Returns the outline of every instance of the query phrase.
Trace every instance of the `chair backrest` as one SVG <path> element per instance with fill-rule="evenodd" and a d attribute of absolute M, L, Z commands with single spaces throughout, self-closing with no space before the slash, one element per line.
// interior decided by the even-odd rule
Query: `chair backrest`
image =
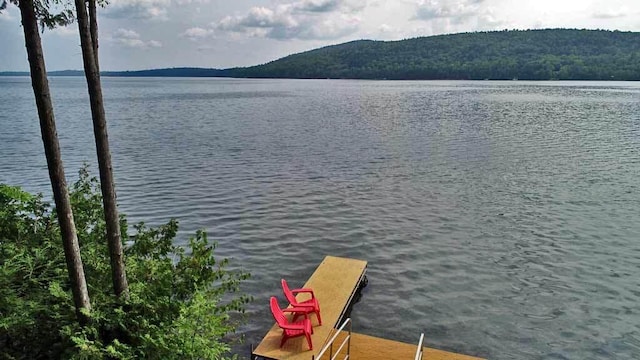
<path fill-rule="evenodd" d="M 283 291 L 285 296 L 289 302 L 290 304 L 295 306 L 297 303 L 295 296 L 291 291 L 285 279 L 282 279 L 281 282 Z"/>
<path fill-rule="evenodd" d="M 277 299 L 275 297 L 271 297 L 270 300 L 270 306 L 272 314 L 279 326 L 287 325 L 289 323 L 288 322 L 278 303 Z"/>

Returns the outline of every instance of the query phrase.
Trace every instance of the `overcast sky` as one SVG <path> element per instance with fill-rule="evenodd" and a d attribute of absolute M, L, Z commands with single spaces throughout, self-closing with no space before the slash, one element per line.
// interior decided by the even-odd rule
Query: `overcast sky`
<path fill-rule="evenodd" d="M 357 39 L 397 40 L 413 37 L 462 32 L 511 29 L 556 28 L 578 28 L 640 31 L 640 1 L 633 0 L 291 0 L 109 0 L 110 4 L 99 12 L 101 69 L 106 70 L 127 70 L 187 66 L 219 68 L 260 64 L 294 53 Z M 18 7 L 11 5 L 0 16 L 0 71 L 28 70 Z M 45 32 L 43 39 L 48 70 L 81 69 L 82 64 L 76 23 L 68 27 Z"/>

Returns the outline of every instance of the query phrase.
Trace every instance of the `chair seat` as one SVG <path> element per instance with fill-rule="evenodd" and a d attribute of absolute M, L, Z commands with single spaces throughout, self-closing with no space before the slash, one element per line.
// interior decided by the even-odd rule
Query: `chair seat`
<path fill-rule="evenodd" d="M 294 321 L 296 320 L 289 321 L 284 314 L 284 311 L 294 313 L 294 317 L 300 313 L 305 313 L 304 308 L 288 308 L 283 311 L 280 307 L 276 298 L 271 296 L 270 301 L 270 307 L 272 314 L 278 325 L 283 331 L 280 346 L 281 348 L 287 340 L 294 337 L 305 336 L 310 350 L 313 350 L 311 336 L 313 332 L 311 321 L 306 317 L 300 321 Z"/>
<path fill-rule="evenodd" d="M 290 324 L 295 325 L 301 325 L 303 329 L 283 329 L 283 330 L 287 337 L 294 337 L 303 335 L 308 332 L 309 333 L 313 333 L 312 328 L 311 321 L 307 318 L 305 318 L 301 320 Z"/>

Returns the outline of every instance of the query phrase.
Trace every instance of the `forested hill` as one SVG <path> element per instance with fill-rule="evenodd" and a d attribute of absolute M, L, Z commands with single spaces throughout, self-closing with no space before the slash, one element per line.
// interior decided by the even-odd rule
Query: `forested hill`
<path fill-rule="evenodd" d="M 425 37 L 396 41 L 355 41 L 288 56 L 263 65 L 225 70 L 223 76 L 246 77 L 294 78 L 407 79 L 471 79 L 590 80 L 640 80 L 640 33 L 596 30 L 547 29 L 543 30 L 509 31 L 466 33 Z"/>
<path fill-rule="evenodd" d="M 103 76 L 207 77 L 301 78 L 396 79 L 491 79 L 552 80 L 640 80 L 640 33 L 596 30 L 548 29 L 544 30 L 507 31 L 466 33 L 425 37 L 396 41 L 382 41 L 362 40 L 326 47 L 288 56 L 262 65 L 243 68 L 219 69 L 189 68 L 175 68 L 134 71 L 102 72 Z M 60 71 L 49 73 L 54 76 L 79 76 L 84 74 L 80 71 Z M 28 75 L 28 73 L 6 72 L 0 75 Z"/>

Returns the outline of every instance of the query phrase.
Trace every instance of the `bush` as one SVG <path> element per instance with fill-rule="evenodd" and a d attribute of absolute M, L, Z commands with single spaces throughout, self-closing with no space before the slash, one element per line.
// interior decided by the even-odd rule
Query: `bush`
<path fill-rule="evenodd" d="M 120 221 L 124 239 L 129 239 L 125 245 L 126 267 L 130 295 L 128 299 L 118 299 L 113 294 L 101 198 L 96 179 L 90 177 L 85 169 L 81 169 L 79 180 L 69 189 L 92 307 L 89 324 L 83 327 L 78 324 L 68 278 L 55 210 L 38 195 L 32 195 L 18 188 L 0 184 L 0 350 L 0 359 L 55 358 L 98 359 L 102 358 L 117 359 L 143 358 L 154 359 L 222 359 L 229 356 L 230 347 L 224 339 L 235 330 L 241 317 L 232 315 L 242 313 L 250 298 L 238 293 L 240 282 L 248 278 L 248 273 L 227 270 L 228 259 L 218 261 L 214 256 L 215 244 L 208 241 L 205 231 L 198 231 L 185 248 L 172 245 L 179 227 L 175 219 L 157 228 L 149 228 L 141 223 L 134 227 L 135 236 L 127 236 L 127 222 L 123 215 Z"/>

